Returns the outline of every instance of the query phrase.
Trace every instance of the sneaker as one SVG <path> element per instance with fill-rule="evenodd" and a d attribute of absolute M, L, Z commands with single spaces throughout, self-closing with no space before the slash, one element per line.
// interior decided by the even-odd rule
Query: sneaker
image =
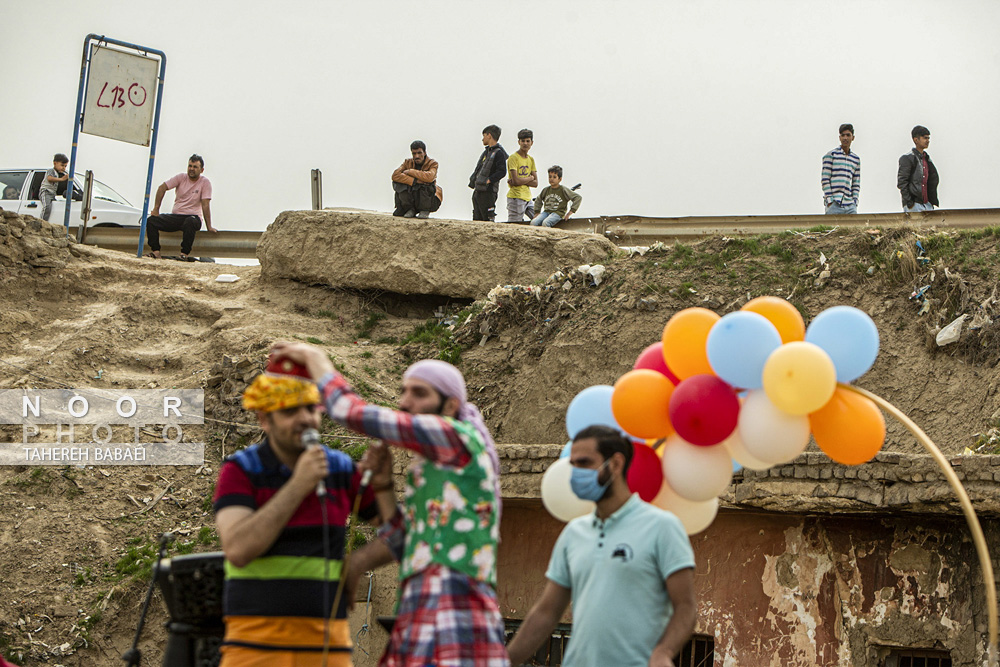
<path fill-rule="evenodd" d="M 415 217 L 416 213 L 415 209 L 410 209 L 405 213 L 403 217 L 407 218 L 411 218 Z"/>
<path fill-rule="evenodd" d="M 427 211 L 421 211 L 416 214 L 416 218 L 423 219 L 428 219 L 429 217 L 429 212 Z"/>

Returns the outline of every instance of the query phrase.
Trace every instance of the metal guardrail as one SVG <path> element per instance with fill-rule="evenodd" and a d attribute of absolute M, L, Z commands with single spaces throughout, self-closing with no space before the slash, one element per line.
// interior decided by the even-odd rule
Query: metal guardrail
<path fill-rule="evenodd" d="M 910 226 L 919 229 L 941 228 L 960 229 L 1000 226 L 1000 208 L 984 209 L 941 209 L 913 214 L 895 213 L 844 215 L 722 216 L 659 218 L 636 216 L 603 216 L 596 218 L 575 218 L 560 223 L 556 229 L 599 234 L 620 245 L 648 245 L 653 243 L 720 235 L 737 236 L 780 233 L 787 230 L 811 229 L 817 226 L 855 228 Z M 193 254 L 197 256 L 256 259 L 256 246 L 262 232 L 238 231 L 220 231 L 216 235 L 203 230 L 197 234 Z M 138 228 L 95 227 L 87 230 L 86 244 L 134 253 L 138 240 Z M 164 254 L 180 253 L 180 234 L 161 234 L 161 243 Z"/>
<path fill-rule="evenodd" d="M 221 231 L 212 233 L 202 229 L 196 236 L 192 256 L 252 259 L 256 259 L 256 247 L 262 232 L 234 231 Z M 95 227 L 87 229 L 85 243 L 103 248 L 128 252 L 134 256 L 138 244 L 139 228 Z M 162 255 L 175 255 L 180 253 L 181 234 L 162 234 L 160 238 Z"/>
<path fill-rule="evenodd" d="M 857 228 L 910 226 L 918 229 L 943 228 L 979 228 L 989 226 L 1000 226 L 1000 208 L 983 209 L 938 209 L 929 212 L 838 215 L 730 216 L 657 218 L 637 216 L 603 216 L 595 218 L 574 218 L 559 223 L 558 228 L 602 235 L 620 245 L 648 245 L 655 242 L 720 235 L 737 236 L 780 233 L 784 231 L 808 229 L 819 226 Z"/>

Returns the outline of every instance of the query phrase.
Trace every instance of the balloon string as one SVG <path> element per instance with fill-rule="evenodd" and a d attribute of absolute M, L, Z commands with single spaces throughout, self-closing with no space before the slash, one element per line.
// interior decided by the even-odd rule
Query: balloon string
<path fill-rule="evenodd" d="M 986 595 L 989 633 L 988 662 L 989 667 L 998 667 L 998 634 L 1000 634 L 1000 621 L 998 617 L 996 586 L 992 564 L 986 540 L 981 526 L 967 492 L 953 469 L 941 451 L 919 426 L 892 404 L 880 397 L 866 390 L 850 385 L 840 383 L 838 386 L 866 397 L 896 419 L 912 433 L 934 459 L 958 498 L 974 541 L 982 574 Z"/>
<path fill-rule="evenodd" d="M 653 451 L 660 455 L 661 451 L 664 446 L 667 438 L 661 438 L 656 440 L 656 442 L 652 446 Z"/>

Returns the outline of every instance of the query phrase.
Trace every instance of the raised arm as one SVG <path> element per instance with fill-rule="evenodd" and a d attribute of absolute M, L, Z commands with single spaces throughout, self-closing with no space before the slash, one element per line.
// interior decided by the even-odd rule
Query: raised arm
<path fill-rule="evenodd" d="M 352 430 L 382 440 L 388 444 L 411 450 L 439 464 L 459 468 L 464 467 L 472 458 L 464 436 L 455 429 L 451 421 L 436 415 L 413 415 L 403 412 L 369 404 L 354 392 L 343 376 L 334 371 L 321 378 L 319 385 L 330 418 Z"/>
<path fill-rule="evenodd" d="M 308 344 L 278 342 L 272 347 L 272 354 L 306 366 L 314 380 L 318 383 L 330 418 L 354 431 L 415 452 L 439 464 L 459 468 L 468 464 L 472 457 L 463 434 L 456 430 L 451 420 L 435 415 L 416 415 L 369 404 L 357 395 L 343 376 L 336 372 L 327 356 L 317 347 Z"/>

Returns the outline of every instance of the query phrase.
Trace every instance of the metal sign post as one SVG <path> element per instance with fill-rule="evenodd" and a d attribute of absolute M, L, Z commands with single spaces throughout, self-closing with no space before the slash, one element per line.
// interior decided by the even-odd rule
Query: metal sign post
<path fill-rule="evenodd" d="M 322 174 L 320 169 L 311 169 L 311 176 L 312 210 L 322 210 L 323 206 L 322 201 Z"/>
<path fill-rule="evenodd" d="M 77 231 L 77 243 L 84 243 L 86 238 L 87 225 L 91 216 L 92 208 L 93 174 L 93 170 L 86 170 L 85 175 L 83 194 L 83 198 L 81 204 L 81 221 Z"/>
<path fill-rule="evenodd" d="M 68 236 L 72 191 L 80 132 L 150 147 L 148 168 L 137 256 L 141 256 L 144 243 L 165 72 L 166 55 L 161 51 L 101 36 L 90 34 L 85 38 L 74 127 L 64 223 Z M 110 48 L 110 44 L 128 50 Z"/>

